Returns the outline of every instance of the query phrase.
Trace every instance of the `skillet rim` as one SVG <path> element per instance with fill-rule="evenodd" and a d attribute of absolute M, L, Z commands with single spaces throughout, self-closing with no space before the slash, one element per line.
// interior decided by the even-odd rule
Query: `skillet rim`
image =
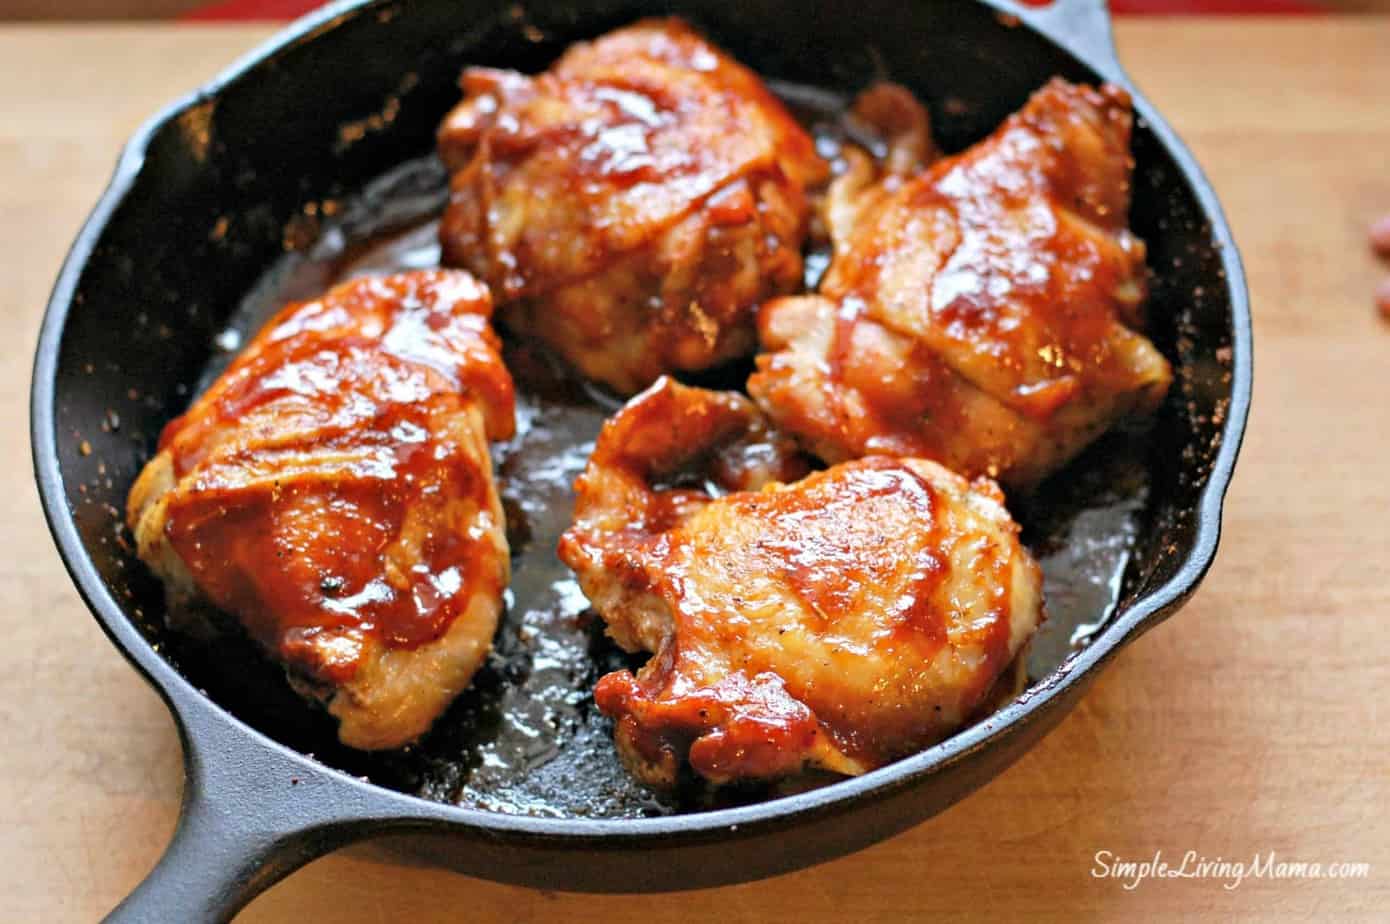
<path fill-rule="evenodd" d="M 362 780 L 269 738 L 206 696 L 151 646 L 103 583 L 81 540 L 64 491 L 57 436 L 56 389 L 59 350 L 80 277 L 110 219 L 140 176 L 151 139 L 186 111 L 219 95 L 253 70 L 348 21 L 394 0 L 336 0 L 282 29 L 206 83 L 161 109 L 138 129 L 122 151 L 112 177 L 68 251 L 46 307 L 36 348 L 30 403 L 32 458 L 44 515 L 65 567 L 80 595 L 114 645 L 160 695 L 173 716 L 188 759 L 206 722 L 219 722 L 245 740 L 238 743 L 289 762 L 299 772 L 331 782 L 344 799 L 336 817 L 318 818 L 317 824 L 373 821 L 392 827 L 422 823 L 550 844 L 621 848 L 679 836 L 679 843 L 697 843 L 724 834 L 772 831 L 911 788 L 1044 719 L 1050 704 L 1077 683 L 1083 684 L 1124 646 L 1174 613 L 1196 589 L 1214 561 L 1220 534 L 1222 509 L 1247 423 L 1253 379 L 1253 340 L 1247 281 L 1228 223 L 1211 186 L 1190 152 L 1123 70 L 1111 49 L 1091 36 L 1066 34 L 1068 0 L 1058 0 L 1052 9 L 1029 8 L 1003 0 L 979 0 L 985 7 L 1016 17 L 1026 27 L 1104 78 L 1130 90 L 1135 109 L 1181 174 L 1210 225 L 1230 299 L 1232 361 L 1229 403 L 1219 448 L 1195 509 L 1195 535 L 1190 549 L 1167 582 L 1142 594 L 1092 641 L 1028 691 L 986 719 L 918 753 L 864 775 L 806 792 L 738 807 L 651 818 L 621 819 L 555 818 L 502 814 L 436 802 Z"/>

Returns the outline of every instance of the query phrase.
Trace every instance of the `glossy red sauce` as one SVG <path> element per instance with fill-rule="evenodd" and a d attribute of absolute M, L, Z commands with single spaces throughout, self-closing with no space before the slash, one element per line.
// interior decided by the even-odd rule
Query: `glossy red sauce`
<path fill-rule="evenodd" d="M 956 369 L 1029 417 L 1046 419 L 1086 387 L 1095 388 L 1131 374 L 1110 352 L 1109 336 L 1126 306 L 1118 293 L 1128 283 L 1136 299 L 1143 296 L 1143 247 L 1126 229 L 1129 193 L 1129 99 L 1121 89 L 1077 87 L 1057 81 L 1042 90 L 987 141 L 942 162 L 902 188 L 879 213 L 883 224 L 871 220 L 857 242 L 864 251 L 844 270 L 843 289 L 859 293 L 866 301 L 921 301 L 912 311 L 932 346 L 950 356 Z M 951 246 L 942 251 L 940 265 L 917 294 L 887 287 L 901 222 L 937 223 Z"/>
<path fill-rule="evenodd" d="M 489 529 L 477 516 L 492 517 L 485 436 L 506 437 L 512 430 L 512 386 L 487 321 L 491 307 L 486 291 L 463 272 L 421 272 L 348 282 L 315 301 L 290 305 L 274 318 L 190 410 L 165 428 L 159 447 L 170 451 L 181 483 L 170 499 L 165 532 L 202 591 L 216 606 L 238 615 L 259 640 L 323 679 L 343 680 L 354 671 L 363 636 L 374 636 L 389 646 L 414 646 L 440 637 L 476 589 L 500 592 L 503 574 Z M 465 416 L 478 405 L 487 435 Z"/>
<path fill-rule="evenodd" d="M 807 299 L 766 302 L 760 322 L 765 351 L 748 388 L 776 418 L 830 461 L 873 453 L 911 454 L 939 460 L 958 472 L 991 475 L 1019 487 L 1035 484 L 1124 414 L 1147 409 L 1163 396 L 1164 362 L 1137 334 L 1146 284 L 1145 247 L 1126 227 L 1133 164 L 1129 150 L 1131 115 L 1129 96 L 1121 88 L 1076 86 L 1058 79 L 1045 86 L 988 138 L 906 180 L 887 175 L 865 188 L 843 187 L 833 194 L 858 203 L 858 211 L 841 210 L 834 256 L 818 288 L 825 310 L 806 309 Z M 826 360 L 815 368 L 806 357 L 823 350 Z"/>
<path fill-rule="evenodd" d="M 893 455 L 934 457 L 938 445 L 963 428 L 962 410 L 955 396 L 955 374 L 926 344 L 898 335 L 869 317 L 868 305 L 856 296 L 843 299 L 836 313 L 828 362 L 830 383 L 846 385 L 864 397 L 864 407 L 846 408 L 837 386 L 830 388 L 827 397 L 831 406 L 838 409 L 841 436 L 867 452 Z M 793 432 L 802 432 L 794 421 L 787 421 Z"/>
<path fill-rule="evenodd" d="M 536 294 L 598 271 L 617 254 L 636 249 L 708 201 L 712 225 L 745 223 L 757 206 L 751 188 L 737 180 L 772 180 L 785 196 L 800 200 L 803 184 L 826 173 L 811 138 L 755 74 L 715 48 L 684 23 L 674 19 L 644 21 L 571 48 L 547 72 L 533 77 L 491 68 L 469 68 L 461 81 L 466 100 L 447 117 L 439 131 L 439 152 L 452 173 L 453 196 L 441 228 L 445 263 L 468 266 L 484 275 L 502 299 Z M 523 227 L 503 228 L 511 212 L 527 206 Z"/>
<path fill-rule="evenodd" d="M 886 457 L 871 457 L 845 467 L 833 478 L 823 475 L 800 490 L 734 496 L 729 501 L 744 509 L 743 515 L 766 523 L 766 532 L 749 554 L 778 577 L 819 619 L 819 629 L 828 630 L 839 620 L 858 613 L 864 587 L 893 586 L 898 590 L 884 621 L 894 638 L 909 638 L 925 661 L 946 641 L 945 616 L 934 604 L 933 596 L 948 567 L 936 547 L 941 537 L 935 489 L 911 468 Z M 911 538 L 878 531 L 887 525 L 868 520 L 877 500 L 910 512 L 917 534 Z M 906 582 L 902 582 L 904 552 L 910 557 Z"/>
<path fill-rule="evenodd" d="M 580 568 L 584 559 L 601 562 L 605 575 L 633 593 L 657 595 L 671 611 L 675 628 L 637 676 L 622 670 L 603 677 L 594 692 L 599 709 L 618 721 L 620 738 L 644 760 L 659 767 L 686 759 L 697 773 L 713 780 L 771 778 L 794 772 L 815 753 L 822 735 L 841 753 L 872 767 L 932 741 L 947 729 L 939 715 L 904 701 L 899 708 L 879 707 L 838 686 L 833 664 L 817 665 L 816 657 L 859 659 L 858 650 L 884 660 L 902 683 L 928 667 L 947 644 L 979 644 L 984 660 L 977 689 L 965 696 L 978 702 L 1008 657 L 1012 548 L 983 546 L 971 562 L 971 582 L 998 583 L 978 625 L 963 629 L 943 588 L 954 543 L 973 539 L 948 531 L 937 490 L 924 476 L 895 458 L 871 457 L 811 475 L 790 490 L 721 492 L 714 478 L 706 490 L 659 486 L 676 461 L 695 469 L 719 456 L 709 450 L 766 424 L 728 395 L 658 385 L 626 406 L 605 428 L 579 490 L 578 526 L 561 541 L 561 558 Z M 630 516 L 621 528 L 590 531 L 585 519 L 613 506 L 620 487 Z M 755 539 L 745 539 L 739 523 L 754 524 Z M 743 594 L 755 593 L 760 604 L 749 610 Z M 768 604 L 784 594 L 799 605 Z M 781 643 L 790 629 L 797 633 L 792 648 Z"/>
<path fill-rule="evenodd" d="M 757 541 L 733 553 L 747 562 L 742 569 L 750 580 L 770 579 L 805 606 L 797 628 L 831 647 L 844 622 L 871 614 L 872 629 L 854 643 L 906 665 L 927 665 L 948 642 L 948 613 L 938 592 L 950 569 L 940 548 L 945 541 L 935 489 L 912 469 L 886 457 L 871 457 L 811 478 L 795 490 L 732 494 L 720 501 L 764 527 Z M 661 547 L 662 595 L 670 599 L 678 617 L 673 657 L 642 673 L 638 689 L 650 701 L 659 701 L 679 711 L 689 699 L 718 748 L 707 753 L 700 738 L 688 753 L 692 768 L 709 777 L 715 766 L 701 767 L 701 753 L 744 754 L 741 775 L 766 778 L 787 772 L 805 759 L 817 728 L 843 753 L 874 766 L 900 753 L 905 742 L 921 742 L 921 734 L 903 729 L 903 717 L 886 721 L 839 707 L 829 678 L 829 691 L 795 685 L 790 689 L 766 667 L 751 679 L 732 658 L 753 639 L 776 646 L 776 629 L 749 624 L 733 600 L 683 593 L 684 588 L 698 588 L 708 553 L 697 544 L 692 551 L 682 550 L 679 532 Z M 735 712 L 710 710 L 703 701 L 711 694 L 697 679 L 735 670 L 712 687 L 725 700 L 736 690 L 751 697 Z M 642 720 L 642 733 L 652 738 L 644 748 L 659 750 L 669 731 Z M 891 586 L 891 600 L 866 605 L 865 592 Z M 890 524 L 873 518 L 879 504 L 892 508 L 896 519 Z M 639 707 L 639 717 L 663 716 L 648 703 Z M 1007 644 L 1007 604 L 992 624 L 1004 623 Z M 908 519 L 916 536 L 898 533 Z"/>
<path fill-rule="evenodd" d="M 708 779 L 765 779 L 797 772 L 822 729 L 812 710 L 788 694 L 782 679 L 769 671 L 750 678 L 741 673 L 729 674 L 710 686 L 694 688 L 679 697 L 657 697 L 646 689 L 652 684 L 637 680 L 629 671 L 620 671 L 602 677 L 594 689 L 595 702 L 603 713 L 619 718 L 619 731 L 645 760 L 658 764 L 674 755 L 685 755 L 693 770 Z"/>

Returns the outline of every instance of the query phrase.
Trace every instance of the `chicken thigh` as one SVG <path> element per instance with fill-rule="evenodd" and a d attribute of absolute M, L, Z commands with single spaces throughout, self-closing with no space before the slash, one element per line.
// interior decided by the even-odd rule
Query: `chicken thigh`
<path fill-rule="evenodd" d="M 316 300 L 285 307 L 188 411 L 165 427 L 157 453 L 130 491 L 127 514 L 142 559 L 167 583 L 173 613 L 190 600 L 204 600 L 233 617 L 284 667 L 297 690 L 326 704 L 346 745 L 364 749 L 395 748 L 418 738 L 465 686 L 490 649 L 510 568 L 503 518 L 491 468 L 488 440 L 509 437 L 513 428 L 513 390 L 489 322 L 491 303 L 486 289 L 462 271 L 432 271 L 349 281 Z"/>
<path fill-rule="evenodd" d="M 896 152 L 878 169 L 862 151 L 849 151 L 846 170 L 832 183 L 823 208 L 835 250 L 818 294 L 771 300 L 758 319 L 763 349 L 748 391 L 771 418 L 829 463 L 876 453 L 930 457 L 967 476 L 985 474 L 1024 489 L 1062 465 L 1121 417 L 1153 411 L 1163 400 L 1172 378 L 1169 363 L 1139 331 L 1145 290 L 1145 247 L 1126 227 L 1132 167 L 1129 145 L 1132 118 L 1128 94 L 1112 85 L 1096 89 L 1055 79 L 990 137 L 959 155 L 934 162 L 924 114 L 913 118 L 900 92 L 870 91 L 856 113 L 881 123 Z"/>
<path fill-rule="evenodd" d="M 801 245 L 808 219 L 805 186 L 823 178 L 827 169 L 807 134 L 756 76 L 677 20 L 649 20 L 572 47 L 546 72 L 537 76 L 473 67 L 463 74 L 464 101 L 442 122 L 438 149 L 451 174 L 450 198 L 441 226 L 443 261 L 470 269 L 491 286 L 511 329 L 543 339 L 587 376 L 627 395 L 669 370 L 699 370 L 755 350 L 755 307 L 767 297 L 792 291 L 801 280 Z"/>
<path fill-rule="evenodd" d="M 665 377 L 622 409 L 602 430 L 589 466 L 578 481 L 575 523 L 561 540 L 560 553 L 621 648 L 654 653 L 636 676 L 624 670 L 602 678 L 594 691 L 598 707 L 616 720 L 616 744 L 627 768 L 650 786 L 671 786 L 683 762 L 714 783 L 784 777 L 810 767 L 856 775 L 920 749 L 952 732 L 975 713 L 1042 619 L 1041 577 L 991 481 L 970 482 L 926 459 L 875 457 L 852 461 L 785 484 L 804 470 L 783 439 L 770 432 L 754 406 L 742 396 L 687 388 Z"/>

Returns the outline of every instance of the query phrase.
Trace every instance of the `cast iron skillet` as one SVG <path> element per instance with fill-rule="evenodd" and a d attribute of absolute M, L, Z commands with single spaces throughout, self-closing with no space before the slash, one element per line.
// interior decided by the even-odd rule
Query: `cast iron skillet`
<path fill-rule="evenodd" d="M 856 850 L 940 811 L 997 775 L 1061 719 L 1118 649 L 1173 613 L 1194 590 L 1215 556 L 1222 503 L 1246 420 L 1252 376 L 1249 308 L 1239 258 L 1213 192 L 1186 149 L 1144 98 L 1136 93 L 1134 228 L 1148 241 L 1155 278 L 1151 333 L 1178 369 L 1178 380 L 1140 455 L 1146 485 L 1113 614 L 1086 646 L 1058 656 L 1018 700 L 941 744 L 863 777 L 793 794 L 745 795 L 740 804 L 685 803 L 655 817 L 603 818 L 535 803 L 523 815 L 460 807 L 411 794 L 409 783 L 360 766 L 310 732 L 275 724 L 201 665 L 179 658 L 176 639 L 162 633 L 159 588 L 134 560 L 117 512 L 163 421 L 182 409 L 214 352 L 212 341 L 256 280 L 306 234 L 317 203 L 338 201 L 403 162 L 429 154 L 435 125 L 456 98 L 460 67 L 476 63 L 538 71 L 567 44 L 654 12 L 679 12 L 764 75 L 851 92 L 884 74 L 907 84 L 928 100 L 942 144 L 953 151 L 984 135 L 1052 75 L 1132 86 L 1115 56 L 1103 0 L 1064 0 L 1042 7 L 995 0 L 874 0 L 803 7 L 771 0 L 572 0 L 530 8 L 487 0 L 336 3 L 294 25 L 212 83 L 156 116 L 134 137 L 60 273 L 42 328 L 33 376 L 32 431 L 36 474 L 48 522 L 76 585 L 108 635 L 167 701 L 182 735 L 187 775 L 181 820 L 168 851 L 149 877 L 112 913 L 113 920 L 225 920 L 261 891 L 316 856 L 361 839 L 395 836 L 409 851 L 476 876 L 557 890 L 626 891 L 692 888 L 768 876 Z M 1105 466 L 1113 441 L 1079 465 Z"/>

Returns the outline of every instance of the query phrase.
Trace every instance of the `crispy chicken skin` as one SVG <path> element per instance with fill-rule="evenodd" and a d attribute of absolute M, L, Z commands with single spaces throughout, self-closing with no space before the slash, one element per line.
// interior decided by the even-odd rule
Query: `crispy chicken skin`
<path fill-rule="evenodd" d="M 489 284 L 511 329 L 545 340 L 585 375 L 627 395 L 669 370 L 699 370 L 755 350 L 755 307 L 767 297 L 793 291 L 802 277 L 801 245 L 809 216 L 805 188 L 828 171 L 807 134 L 756 76 L 676 19 L 644 21 L 570 48 L 549 71 L 534 77 L 507 71 L 470 67 L 461 78 L 465 99 L 442 123 L 438 149 L 451 174 L 451 196 L 440 227 L 444 263 L 468 268 Z"/>
<path fill-rule="evenodd" d="M 509 437 L 514 427 L 513 388 L 488 321 L 493 307 L 486 289 L 462 271 L 428 271 L 349 281 L 316 300 L 287 306 L 253 339 L 222 376 L 162 433 L 158 451 L 129 492 L 128 517 L 141 557 L 165 582 L 172 602 L 201 598 L 232 616 L 285 667 L 296 689 L 325 703 L 346 745 L 366 749 L 397 748 L 420 736 L 469 681 L 489 650 L 510 569 L 503 517 L 491 467 L 487 440 Z"/>
<path fill-rule="evenodd" d="M 713 783 L 783 777 L 811 767 L 856 775 L 913 752 L 947 735 L 976 711 L 1042 619 L 1041 573 L 1019 541 L 998 489 L 985 478 L 972 484 L 929 460 L 870 456 L 786 483 L 804 470 L 747 398 L 686 387 L 664 377 L 605 424 L 588 467 L 577 483 L 576 519 L 559 550 L 620 647 L 654 653 L 635 677 L 625 670 L 604 677 L 594 690 L 598 707 L 615 719 L 618 752 L 635 776 L 654 787 L 673 784 L 683 761 Z M 760 459 L 759 465 L 728 465 L 729 459 Z M 710 489 L 669 487 L 703 480 Z"/>
<path fill-rule="evenodd" d="M 924 113 L 914 116 L 903 91 L 877 88 L 860 100 L 855 114 L 878 125 L 892 141 L 885 165 L 877 167 L 858 149 L 847 153 L 847 168 L 832 184 L 823 207 L 835 253 L 817 294 L 771 300 L 759 314 L 762 349 L 748 391 L 771 418 L 829 463 L 877 453 L 932 458 L 967 476 L 987 474 L 1012 487 L 1027 488 L 1058 468 L 1124 415 L 1148 413 L 1160 404 L 1172 380 L 1169 364 L 1139 331 L 1145 288 L 1145 247 L 1126 227 L 1132 167 L 1129 145 L 1132 118 L 1128 94 L 1116 87 L 1089 88 L 1054 79 L 988 138 L 955 157 L 935 160 Z"/>

